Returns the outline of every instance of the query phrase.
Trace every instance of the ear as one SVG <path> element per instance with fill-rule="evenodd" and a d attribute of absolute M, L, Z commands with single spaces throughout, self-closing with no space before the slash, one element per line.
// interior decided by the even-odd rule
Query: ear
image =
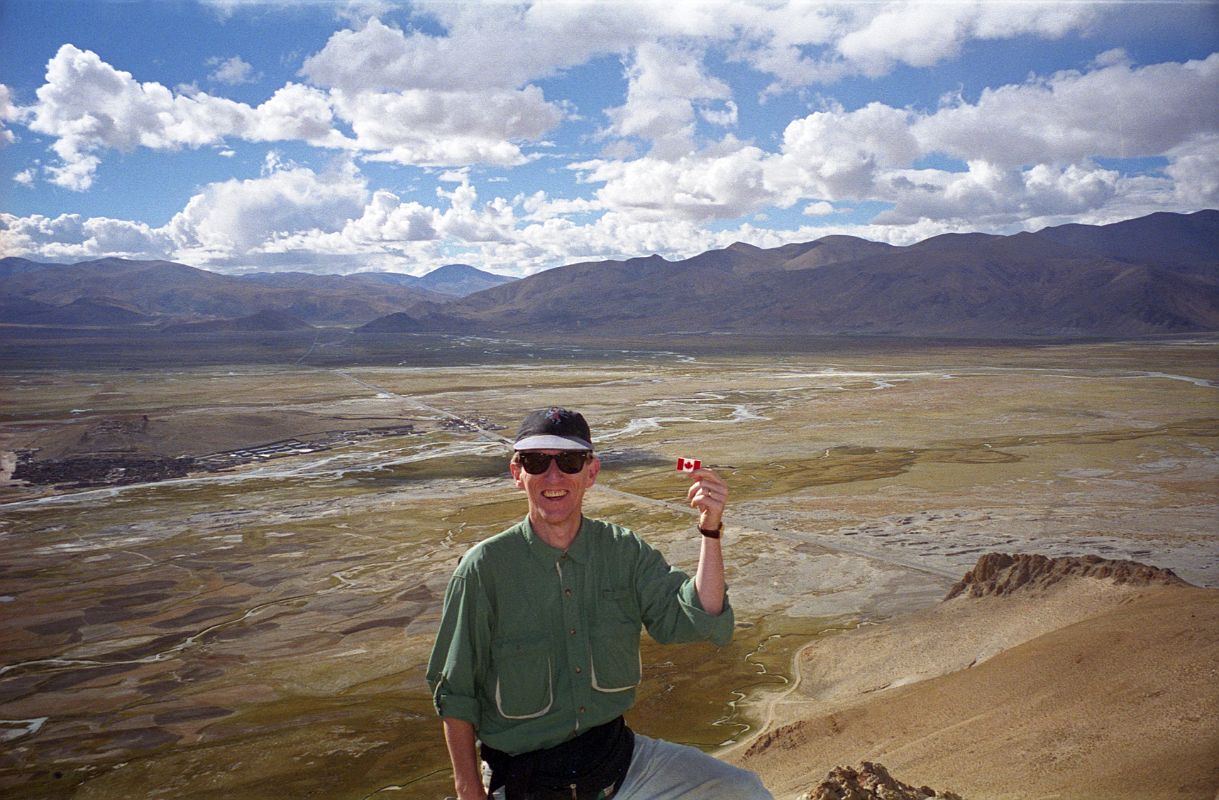
<path fill-rule="evenodd" d="M 515 487 L 519 489 L 525 489 L 522 477 L 522 466 L 514 460 L 509 462 L 509 468 L 514 481 Z"/>
<path fill-rule="evenodd" d="M 595 482 L 600 470 L 601 465 L 600 458 L 594 457 L 586 469 L 587 486 L 591 487 Z"/>

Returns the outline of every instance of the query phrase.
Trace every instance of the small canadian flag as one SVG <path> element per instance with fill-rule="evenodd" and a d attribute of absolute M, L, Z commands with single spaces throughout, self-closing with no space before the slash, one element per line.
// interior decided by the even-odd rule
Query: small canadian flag
<path fill-rule="evenodd" d="M 676 469 L 680 472 L 692 472 L 701 468 L 701 461 L 696 459 L 695 460 L 678 457 Z"/>

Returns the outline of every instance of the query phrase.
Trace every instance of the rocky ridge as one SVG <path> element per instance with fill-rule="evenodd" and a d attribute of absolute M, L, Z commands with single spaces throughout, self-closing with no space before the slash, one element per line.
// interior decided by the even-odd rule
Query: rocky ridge
<path fill-rule="evenodd" d="M 835 767 L 822 782 L 800 796 L 800 800 L 927 800 L 931 798 L 943 798 L 947 800 L 962 800 L 961 796 L 951 792 L 939 792 L 927 786 L 915 788 L 892 777 L 883 765 L 864 761 L 858 769 L 841 766 Z"/>
<path fill-rule="evenodd" d="M 1190 585 L 1169 569 L 1159 568 L 1134 561 L 1106 559 L 1092 555 L 1053 558 L 1037 554 L 1017 554 L 989 553 L 981 556 L 973 567 L 949 591 L 944 599 L 949 600 L 963 595 L 974 598 L 1009 595 L 1015 592 L 1045 589 L 1069 577 L 1087 577 L 1109 580 L 1118 585 Z"/>

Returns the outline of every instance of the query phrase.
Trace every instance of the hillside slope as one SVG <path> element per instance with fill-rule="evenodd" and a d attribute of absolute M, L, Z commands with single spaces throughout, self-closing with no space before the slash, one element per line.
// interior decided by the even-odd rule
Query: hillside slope
<path fill-rule="evenodd" d="M 1119 569 L 1106 577 L 1086 576 L 1088 565 L 1069 566 L 1047 558 L 1040 564 L 1004 568 L 1007 590 L 964 593 L 923 612 L 821 641 L 802 652 L 800 686 L 777 709 L 778 724 L 729 757 L 761 772 L 777 798 L 792 798 L 834 766 L 877 760 L 909 783 L 947 787 L 970 799 L 991 800 L 1037 797 L 1090 798 L 1214 798 L 1219 778 L 1219 591 L 1182 585 L 1175 576 Z M 1024 571 L 1015 589 L 1009 578 Z"/>

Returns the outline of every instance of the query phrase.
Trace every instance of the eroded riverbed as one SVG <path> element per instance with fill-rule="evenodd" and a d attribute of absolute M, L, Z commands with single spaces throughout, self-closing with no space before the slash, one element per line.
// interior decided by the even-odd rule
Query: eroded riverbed
<path fill-rule="evenodd" d="M 0 789 L 6 797 L 442 797 L 450 778 L 422 673 L 448 575 L 464 548 L 517 520 L 525 506 L 506 478 L 503 436 L 533 407 L 558 403 L 582 409 L 591 421 L 606 465 L 587 511 L 635 526 L 679 565 L 692 567 L 698 551 L 674 456 L 699 457 L 728 476 L 732 492 L 728 526 L 729 581 L 739 624 L 732 646 L 646 647 L 644 684 L 632 721 L 640 730 L 711 749 L 746 735 L 764 719 L 767 695 L 786 686 L 792 653 L 810 638 L 935 602 L 982 552 L 997 550 L 1130 558 L 1171 568 L 1193 583 L 1219 585 L 1215 521 L 1219 513 L 1219 345 L 1205 342 L 742 356 L 621 352 L 592 361 L 551 357 L 492 366 L 220 369 L 10 372 L 6 374 L 0 444 L 8 453 L 41 446 L 62 454 L 87 446 L 81 433 L 107 419 L 148 416 L 147 439 L 125 444 L 186 456 L 366 425 L 410 425 L 409 432 L 154 483 L 67 491 L 9 484 L 0 511 Z"/>

